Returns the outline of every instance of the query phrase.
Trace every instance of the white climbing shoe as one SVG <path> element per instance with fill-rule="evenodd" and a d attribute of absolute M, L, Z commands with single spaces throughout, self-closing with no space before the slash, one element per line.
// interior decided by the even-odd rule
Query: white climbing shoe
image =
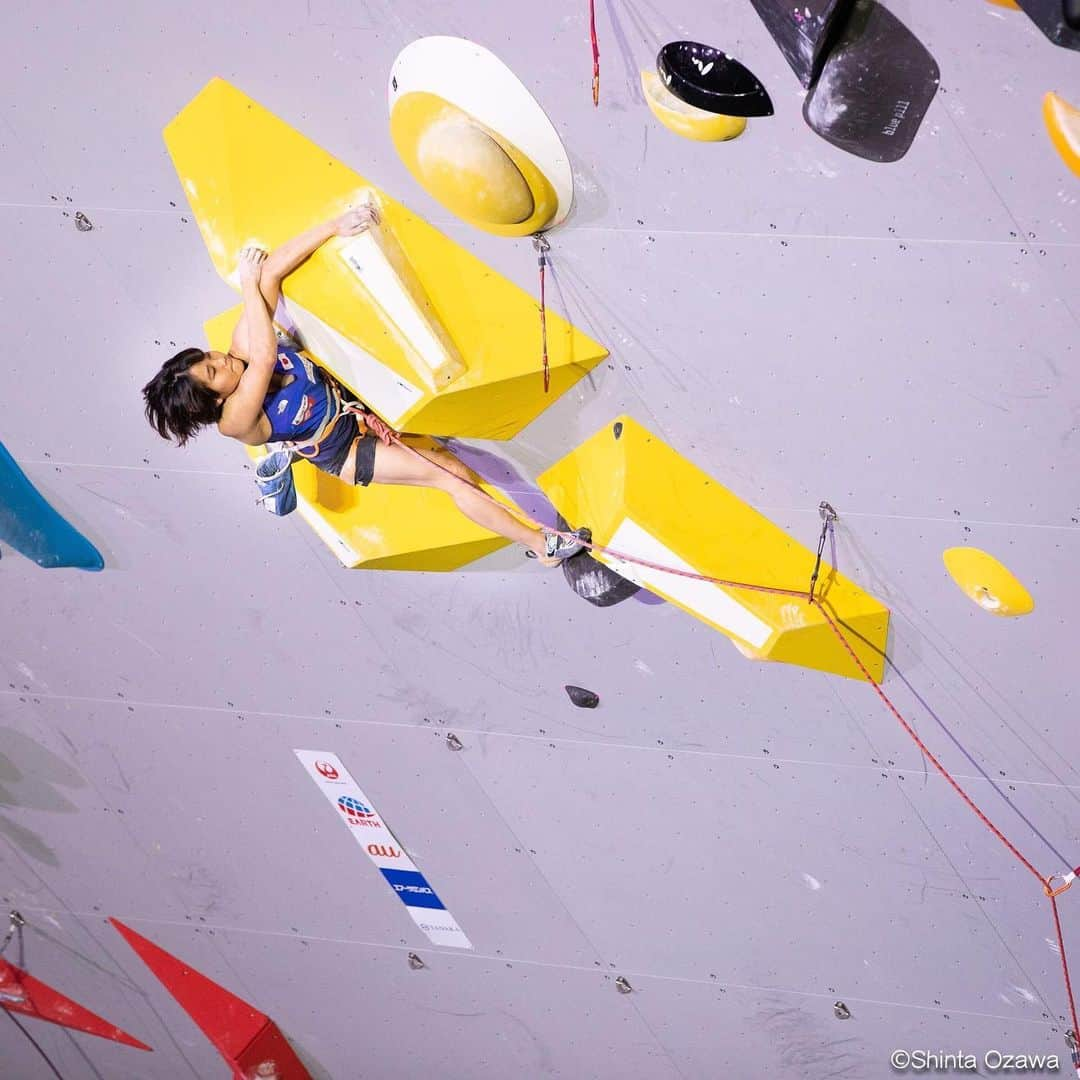
<path fill-rule="evenodd" d="M 546 552 L 544 557 L 539 557 L 544 566 L 555 566 L 560 562 L 577 554 L 584 550 L 590 538 L 587 530 L 575 530 L 571 533 L 567 534 L 544 530 Z M 530 558 L 538 558 L 535 552 L 528 550 L 525 554 Z"/>

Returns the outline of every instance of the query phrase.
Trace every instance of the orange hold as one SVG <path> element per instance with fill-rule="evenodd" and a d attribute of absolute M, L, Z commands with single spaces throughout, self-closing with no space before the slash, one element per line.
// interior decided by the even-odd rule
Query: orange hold
<path fill-rule="evenodd" d="M 1080 177 L 1080 109 L 1075 108 L 1054 92 L 1048 92 L 1043 99 L 1043 117 L 1052 143 L 1068 167 Z"/>

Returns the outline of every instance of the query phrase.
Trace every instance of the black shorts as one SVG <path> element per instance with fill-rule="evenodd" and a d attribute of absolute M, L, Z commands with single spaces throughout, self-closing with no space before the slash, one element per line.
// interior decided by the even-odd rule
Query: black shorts
<path fill-rule="evenodd" d="M 357 445 L 355 483 L 361 486 L 368 486 L 373 478 L 376 450 L 380 440 L 369 432 L 359 438 Z"/>
<path fill-rule="evenodd" d="M 318 468 L 339 477 L 355 441 L 356 444 L 356 461 L 355 484 L 368 487 L 373 478 L 376 449 L 379 440 L 369 432 L 358 438 L 359 428 L 356 417 L 345 417 L 349 422 L 341 434 L 331 440 L 334 444 L 312 461 Z"/>

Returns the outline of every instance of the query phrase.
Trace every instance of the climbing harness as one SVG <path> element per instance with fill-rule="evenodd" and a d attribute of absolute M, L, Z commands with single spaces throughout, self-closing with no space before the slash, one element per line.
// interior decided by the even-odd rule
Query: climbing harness
<path fill-rule="evenodd" d="M 539 306 L 541 333 L 541 347 L 542 355 L 544 392 L 549 393 L 550 376 L 547 340 L 545 283 L 546 271 L 546 256 L 550 248 L 550 244 L 542 233 L 537 233 L 532 237 L 534 249 L 538 257 L 540 302 Z"/>
<path fill-rule="evenodd" d="M 327 415 L 313 437 L 301 442 L 284 441 L 279 444 L 281 448 L 266 455 L 257 463 L 255 479 L 260 493 L 257 503 L 277 516 L 284 516 L 296 509 L 297 499 L 291 465 L 296 458 L 307 460 L 317 457 L 323 443 L 343 416 L 356 415 L 362 419 L 366 431 L 356 438 L 363 438 L 369 432 L 386 445 L 390 445 L 392 429 L 359 401 L 346 401 L 338 383 L 324 373 L 330 404 Z"/>

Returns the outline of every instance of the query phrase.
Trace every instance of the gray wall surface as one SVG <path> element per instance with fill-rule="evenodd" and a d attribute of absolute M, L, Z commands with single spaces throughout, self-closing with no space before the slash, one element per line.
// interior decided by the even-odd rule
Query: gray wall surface
<path fill-rule="evenodd" d="M 385 79 L 397 51 L 423 34 L 459 34 L 492 48 L 530 87 L 561 133 L 575 165 L 577 209 L 553 238 L 551 305 L 610 348 L 613 356 L 502 451 L 534 475 L 625 410 L 808 546 L 817 540 L 819 499 L 838 508 L 838 567 L 892 608 L 891 657 L 944 727 L 894 674 L 885 687 L 945 765 L 1044 874 L 1080 862 L 1075 671 L 1080 543 L 1080 388 L 1076 350 L 1080 181 L 1052 150 L 1039 111 L 1046 89 L 1080 102 L 1080 56 L 1052 46 L 1022 14 L 975 0 L 886 0 L 938 58 L 943 83 L 909 155 L 896 165 L 871 165 L 828 146 L 802 123 L 800 86 L 748 2 L 600 3 L 601 108 L 591 108 L 587 5 L 397 0 L 8 5 L 1 47 L 0 291 L 7 342 L 0 437 L 43 493 L 103 550 L 106 572 L 43 571 L 7 548 L 0 559 L 0 897 L 25 915 L 28 970 L 155 1047 L 152 1055 L 26 1020 L 65 1080 L 179 1080 L 228 1074 L 211 1045 L 104 920 L 113 914 L 273 1017 L 320 1077 L 886 1078 L 893 1048 L 1065 1053 L 1066 1002 L 1049 907 L 1037 883 L 957 798 L 866 685 L 792 667 L 749 663 L 716 631 L 667 604 L 589 608 L 553 573 L 503 552 L 467 572 L 443 575 L 346 572 L 302 521 L 259 512 L 243 452 L 211 432 L 183 452 L 162 443 L 143 420 L 138 389 L 175 345 L 201 342 L 201 322 L 235 300 L 213 271 L 160 137 L 163 125 L 214 75 L 223 76 L 529 291 L 537 287 L 529 243 L 486 236 L 454 219 L 418 187 L 394 153 L 387 129 Z M 662 42 L 689 36 L 738 55 L 771 90 L 777 113 L 723 146 L 681 141 L 652 119 L 637 83 Z M 293 748 L 333 750 L 346 763 L 473 941 L 472 953 L 431 947 L 298 764 Z M 941 551 L 964 542 L 997 554 L 1034 593 L 1035 613 L 1012 621 L 983 614 L 946 577 Z M 23 1080 L 53 1075 L 15 1028 L 0 1016 L 0 1075 Z M 1080 975 L 1080 888 L 1060 897 L 1064 933 Z M 596 712 L 573 709 L 563 683 L 599 692 Z"/>

